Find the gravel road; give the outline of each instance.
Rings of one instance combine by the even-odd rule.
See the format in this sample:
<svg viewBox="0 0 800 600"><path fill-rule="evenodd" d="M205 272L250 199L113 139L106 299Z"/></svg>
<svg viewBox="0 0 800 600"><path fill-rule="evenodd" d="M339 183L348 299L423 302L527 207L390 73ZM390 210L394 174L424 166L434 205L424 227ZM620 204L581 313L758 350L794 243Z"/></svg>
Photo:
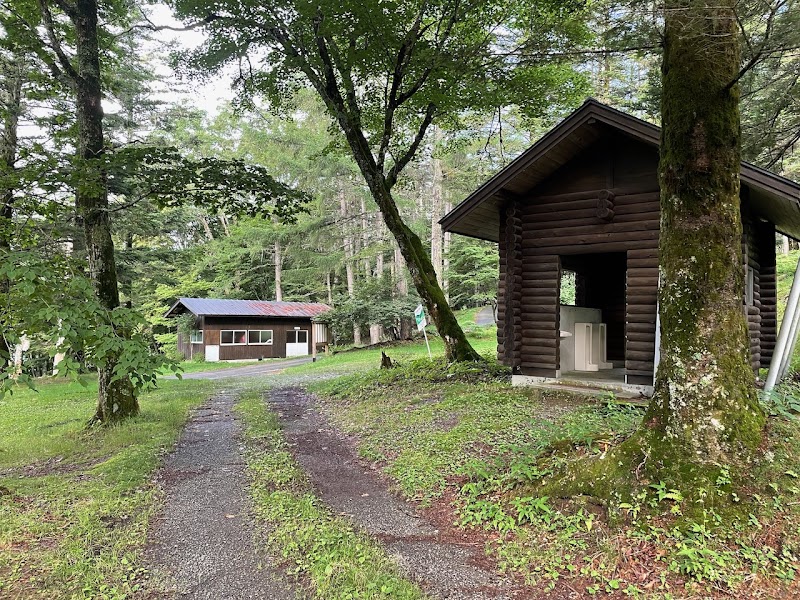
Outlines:
<svg viewBox="0 0 800 600"><path fill-rule="evenodd" d="M192 416L175 451L168 456L158 476L166 495L164 506L153 522L146 551L146 561L163 588L157 596L197 600L243 600L247 599L278 600L295 598L295 592L285 578L270 562L269 558L258 553L254 544L255 528L251 518L244 459L241 454L240 425L232 411L236 398L236 392L221 390Z"/></svg>

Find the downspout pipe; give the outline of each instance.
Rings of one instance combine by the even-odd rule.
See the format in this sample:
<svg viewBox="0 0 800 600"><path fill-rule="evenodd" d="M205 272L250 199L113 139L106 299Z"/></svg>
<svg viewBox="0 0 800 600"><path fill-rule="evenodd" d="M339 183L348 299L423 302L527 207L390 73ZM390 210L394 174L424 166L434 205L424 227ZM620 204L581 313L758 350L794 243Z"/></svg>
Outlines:
<svg viewBox="0 0 800 600"><path fill-rule="evenodd" d="M791 332L794 328L795 321L798 317L798 303L800 300L800 260L799 258L788 300L786 311L783 318L775 348L771 360L767 378L764 387L764 391L768 392L772 390L779 379L780 371L785 359L787 350L794 343L789 340Z"/></svg>

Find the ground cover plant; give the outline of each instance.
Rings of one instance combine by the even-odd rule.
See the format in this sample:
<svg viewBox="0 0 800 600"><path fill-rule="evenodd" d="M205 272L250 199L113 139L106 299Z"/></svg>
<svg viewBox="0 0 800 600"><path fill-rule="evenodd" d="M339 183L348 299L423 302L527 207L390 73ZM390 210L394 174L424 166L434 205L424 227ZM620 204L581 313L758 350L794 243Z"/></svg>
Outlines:
<svg viewBox="0 0 800 600"><path fill-rule="evenodd" d="M272 553L284 558L288 572L307 584L311 595L318 598L341 600L356 598L375 599L421 600L426 597L417 586L402 577L397 567L380 546L363 534L356 532L346 519L336 516L315 495L305 475L294 461L281 432L276 416L267 408L261 392L254 391L244 395L238 406L246 424L247 460L256 515L266 526L266 542Z"/></svg>
<svg viewBox="0 0 800 600"><path fill-rule="evenodd" d="M746 473L736 465L721 465L711 488L699 491L700 505L687 502L688 493L660 480L639 478L632 488L615 490L608 499L583 496L562 498L546 489L551 477L581 459L605 456L635 431L643 416L644 407L616 401L613 397L583 398L565 393L511 387L501 367L455 367L422 359L391 370L373 370L313 384L328 417L341 429L358 438L361 456L380 465L399 492L462 527L484 532L487 552L501 570L513 573L543 592L652 598L714 597L743 592L754 598L784 598L799 593L795 583L800 525L800 467L797 463L800 440L789 389L773 409L759 459L749 465Z"/></svg>
<svg viewBox="0 0 800 600"><path fill-rule="evenodd" d="M91 598L112 600L131 597L142 586L145 574L139 559L149 520L159 499L151 478L165 450L177 439L191 408L203 402L212 389L206 381L164 381L158 389L141 396L141 414L118 425L86 431L86 417L97 396L96 381L85 387L75 381L38 381L38 392L22 391L0 398L0 598Z"/></svg>

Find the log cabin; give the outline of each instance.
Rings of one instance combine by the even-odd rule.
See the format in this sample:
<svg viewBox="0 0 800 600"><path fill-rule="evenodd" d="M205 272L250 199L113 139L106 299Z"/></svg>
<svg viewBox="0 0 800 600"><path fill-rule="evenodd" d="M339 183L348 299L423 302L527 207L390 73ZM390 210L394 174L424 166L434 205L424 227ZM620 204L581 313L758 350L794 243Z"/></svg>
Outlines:
<svg viewBox="0 0 800 600"><path fill-rule="evenodd" d="M316 355L317 350L328 344L328 334L326 324L318 321L330 308L327 304L313 303L193 298L179 298L164 316L170 319L185 314L193 315L191 331L178 331L178 350L187 360L199 355L209 362L232 360L253 360L297 356Z"/></svg>
<svg viewBox="0 0 800 600"><path fill-rule="evenodd" d="M658 173L660 128L591 99L480 187L441 220L444 230L498 243L500 258L497 347L498 360L511 367L515 384L573 383L651 395L659 353L658 307L660 198ZM751 364L755 371L770 367L778 339L782 361L797 335L777 334L776 232L800 239L800 185L743 161L741 169L742 244L746 281L741 300L749 327Z"/></svg>

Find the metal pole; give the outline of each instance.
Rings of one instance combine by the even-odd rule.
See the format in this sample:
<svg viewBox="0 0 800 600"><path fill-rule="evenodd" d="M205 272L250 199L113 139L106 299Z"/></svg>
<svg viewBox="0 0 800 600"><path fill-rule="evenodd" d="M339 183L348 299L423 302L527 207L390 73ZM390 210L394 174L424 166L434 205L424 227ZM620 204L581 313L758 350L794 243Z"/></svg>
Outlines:
<svg viewBox="0 0 800 600"><path fill-rule="evenodd" d="M429 360L430 358L432 361L432 356L430 347L425 327L422 328L422 329L426 343L428 352L429 354Z"/></svg>
<svg viewBox="0 0 800 600"><path fill-rule="evenodd" d="M786 374L791 364L791 361L797 342L798 329L800 329L800 302L798 302L798 308L796 309L789 337L787 341L787 352L785 352L778 375L777 381L780 381Z"/></svg>
<svg viewBox="0 0 800 600"><path fill-rule="evenodd" d="M798 310L798 300L800 300L800 260L799 258L785 312L771 360L767 379L764 387L764 391L769 391L773 389L779 377L779 371L783 363L790 335Z"/></svg>

